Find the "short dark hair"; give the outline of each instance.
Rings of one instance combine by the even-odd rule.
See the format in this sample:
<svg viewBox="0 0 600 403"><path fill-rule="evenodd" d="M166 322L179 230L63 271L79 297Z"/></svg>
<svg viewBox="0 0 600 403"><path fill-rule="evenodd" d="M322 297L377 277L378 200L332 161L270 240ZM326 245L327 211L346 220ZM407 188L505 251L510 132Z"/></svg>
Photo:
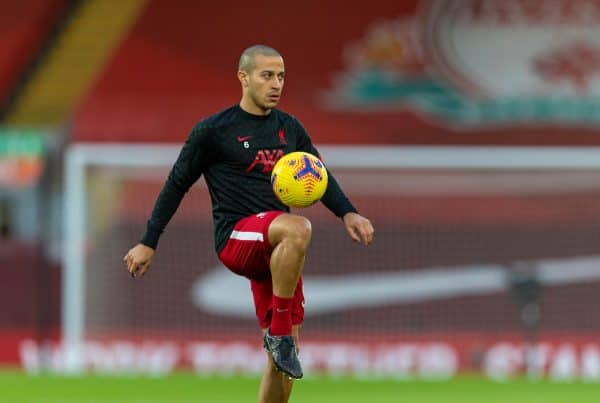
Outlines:
<svg viewBox="0 0 600 403"><path fill-rule="evenodd" d="M271 47L264 45L258 45L254 45L247 48L243 51L239 60L238 70L242 70L250 72L254 68L255 64L255 55L272 56L276 56L281 57L281 55L278 51Z"/></svg>

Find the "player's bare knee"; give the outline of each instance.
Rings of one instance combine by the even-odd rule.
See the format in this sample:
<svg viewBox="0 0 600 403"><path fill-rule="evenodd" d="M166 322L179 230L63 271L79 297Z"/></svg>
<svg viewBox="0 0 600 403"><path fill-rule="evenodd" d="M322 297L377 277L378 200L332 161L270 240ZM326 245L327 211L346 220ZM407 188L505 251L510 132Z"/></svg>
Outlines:
<svg viewBox="0 0 600 403"><path fill-rule="evenodd" d="M312 233L311 224L309 220L302 216L291 214L282 214L274 220L269 229L269 239L274 246L284 241L294 244L294 246L304 252L309 245Z"/></svg>
<svg viewBox="0 0 600 403"><path fill-rule="evenodd" d="M302 216L292 215L290 218L290 222L287 228L286 234L286 238L291 241L295 243L298 248L303 250L303 251L307 249L311 239L312 233L312 229L311 222L306 218Z"/></svg>

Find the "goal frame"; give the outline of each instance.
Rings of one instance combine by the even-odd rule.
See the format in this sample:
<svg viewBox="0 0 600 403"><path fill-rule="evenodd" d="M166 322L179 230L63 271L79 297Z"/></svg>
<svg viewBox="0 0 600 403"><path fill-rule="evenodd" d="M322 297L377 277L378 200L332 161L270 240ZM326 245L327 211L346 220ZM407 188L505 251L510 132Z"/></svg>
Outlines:
<svg viewBox="0 0 600 403"><path fill-rule="evenodd" d="M85 258L86 186L87 170L92 167L170 167L177 157L182 144L124 143L73 143L66 149L63 171L63 232L62 265L63 270L62 291L62 301L61 342L64 355L64 372L77 374L83 372L83 353L85 314ZM439 146L361 145L328 145L318 147L325 162L329 167L354 168L451 169L468 170L580 170L600 168L600 147L500 146Z"/></svg>

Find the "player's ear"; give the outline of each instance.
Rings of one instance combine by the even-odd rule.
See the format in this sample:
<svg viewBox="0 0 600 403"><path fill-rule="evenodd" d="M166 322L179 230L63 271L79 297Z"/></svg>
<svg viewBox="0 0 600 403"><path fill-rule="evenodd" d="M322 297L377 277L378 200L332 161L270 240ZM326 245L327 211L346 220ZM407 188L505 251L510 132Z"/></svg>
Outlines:
<svg viewBox="0 0 600 403"><path fill-rule="evenodd" d="M247 72L243 70L239 70L237 74L238 78L240 82L244 88L248 87L249 83L249 79L248 74Z"/></svg>

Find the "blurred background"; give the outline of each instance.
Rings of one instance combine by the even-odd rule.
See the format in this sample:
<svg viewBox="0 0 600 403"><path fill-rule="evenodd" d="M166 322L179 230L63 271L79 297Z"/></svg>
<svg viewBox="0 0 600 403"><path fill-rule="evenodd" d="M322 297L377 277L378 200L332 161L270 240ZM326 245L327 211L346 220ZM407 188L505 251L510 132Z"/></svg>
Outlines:
<svg viewBox="0 0 600 403"><path fill-rule="evenodd" d="M156 197L180 147L196 121L240 101L236 70L240 52L258 42L279 49L285 60L287 81L280 108L300 118L351 200L376 226L376 242L365 249L351 243L338 220L321 205L300 211L313 221L314 235L305 270L306 318L301 345L305 371L316 374L401 379L455 379L469 373L498 380L519 377L565 381L600 382L600 2L589 0L439 0L305 1L301 3L257 1L202 2L191 0L1 0L0 7L0 366L34 374L39 372L165 374L181 371L202 374L259 374L265 362L247 282L222 268L214 252L209 199L203 179L191 190L163 236L151 272L141 281L131 281L122 265L122 256L141 236Z"/></svg>

